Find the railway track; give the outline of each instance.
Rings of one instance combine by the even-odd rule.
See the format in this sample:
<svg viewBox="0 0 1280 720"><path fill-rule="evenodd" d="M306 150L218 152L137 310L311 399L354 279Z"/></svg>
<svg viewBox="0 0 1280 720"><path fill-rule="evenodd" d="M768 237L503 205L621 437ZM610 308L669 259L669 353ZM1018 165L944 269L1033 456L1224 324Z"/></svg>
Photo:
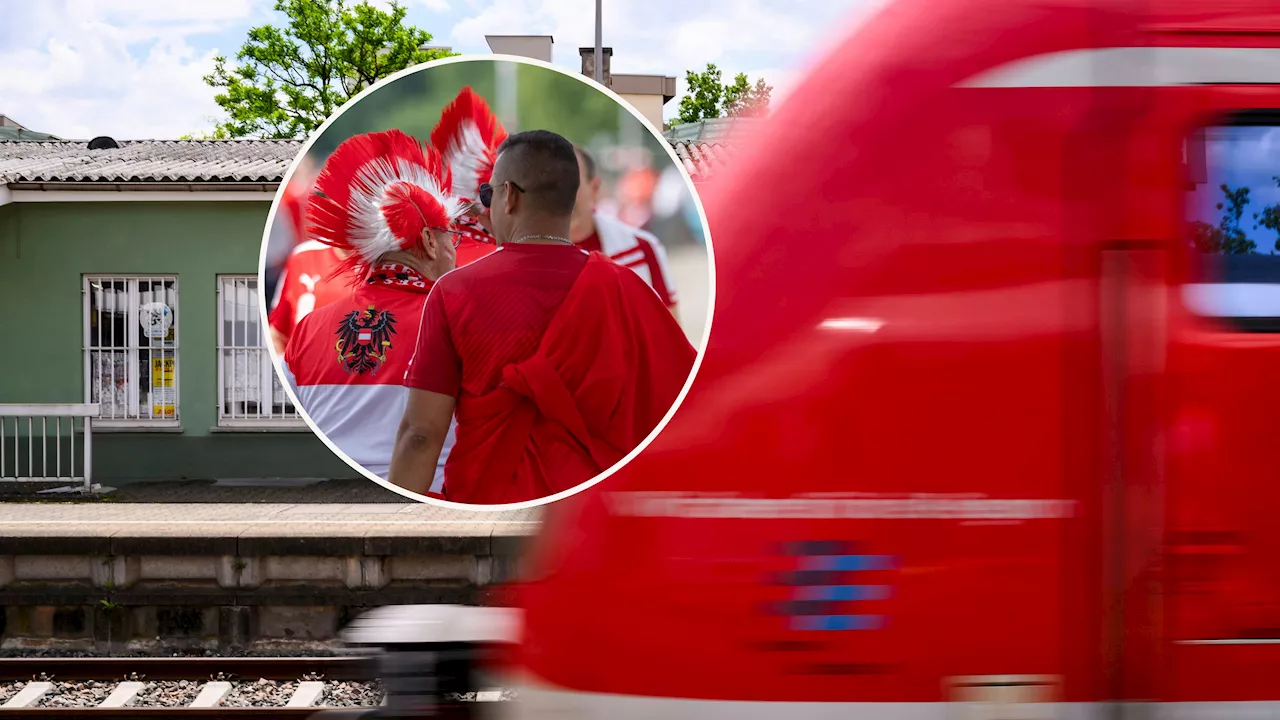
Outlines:
<svg viewBox="0 0 1280 720"><path fill-rule="evenodd" d="M320 711L373 709L382 702L382 689L371 679L371 667L364 657L198 657L148 658L0 658L0 717L79 718L249 718L302 719L320 717ZM469 700L499 700L502 693L479 693ZM457 705L475 705L460 698ZM443 715L454 714L442 707Z"/></svg>

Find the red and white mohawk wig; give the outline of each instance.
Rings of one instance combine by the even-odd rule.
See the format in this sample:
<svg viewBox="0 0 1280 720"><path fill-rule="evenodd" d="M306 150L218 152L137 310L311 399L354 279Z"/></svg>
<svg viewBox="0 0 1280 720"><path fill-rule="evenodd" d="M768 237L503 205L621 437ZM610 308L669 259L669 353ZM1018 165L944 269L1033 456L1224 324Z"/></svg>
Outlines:
<svg viewBox="0 0 1280 720"><path fill-rule="evenodd" d="M451 194L462 199L468 205L478 200L480 186L490 181L498 149L508 136L505 129L484 100L469 86L463 88L455 99L443 110L440 120L430 135L431 145L440 153L452 172ZM463 218L458 227L463 232L482 242L494 243L494 239L477 223L468 218Z"/></svg>
<svg viewBox="0 0 1280 720"><path fill-rule="evenodd" d="M399 130L357 135L345 141L330 155L316 181L314 195L308 209L308 236L349 253L338 273L354 270L354 280L361 280L369 266L385 253L421 246L425 230L450 228L468 205L452 195L450 169L438 152Z"/></svg>

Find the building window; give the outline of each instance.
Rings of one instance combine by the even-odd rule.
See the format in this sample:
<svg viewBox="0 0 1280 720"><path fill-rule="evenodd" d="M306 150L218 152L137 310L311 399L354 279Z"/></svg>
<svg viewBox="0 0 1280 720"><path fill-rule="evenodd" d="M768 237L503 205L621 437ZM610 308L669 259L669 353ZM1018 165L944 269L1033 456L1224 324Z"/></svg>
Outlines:
<svg viewBox="0 0 1280 720"><path fill-rule="evenodd" d="M306 427L290 400L273 366L266 344L265 332L259 307L258 277L254 276L218 276L218 399L220 427Z"/></svg>
<svg viewBox="0 0 1280 720"><path fill-rule="evenodd" d="M178 284L177 277L85 276L83 288L85 321L83 338L85 395L87 402L99 404L99 425L152 426L178 426L180 418L179 407Z"/></svg>
<svg viewBox="0 0 1280 720"><path fill-rule="evenodd" d="M1189 310L1203 317L1212 318L1230 331L1280 333L1280 178L1274 169L1280 166L1280 113L1245 113L1228 124L1205 129L1191 136L1184 147L1184 160L1189 176L1187 241L1197 256L1193 281L1183 288L1183 298Z"/></svg>

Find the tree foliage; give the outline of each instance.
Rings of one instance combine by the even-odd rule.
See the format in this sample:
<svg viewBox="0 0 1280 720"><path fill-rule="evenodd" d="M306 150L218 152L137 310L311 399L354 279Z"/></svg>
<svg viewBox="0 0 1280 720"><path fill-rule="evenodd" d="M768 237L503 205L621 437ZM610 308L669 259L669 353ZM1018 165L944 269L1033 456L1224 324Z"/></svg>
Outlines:
<svg viewBox="0 0 1280 720"><path fill-rule="evenodd" d="M511 65L490 60L442 65L428 72L409 74L381 88L338 117L312 144L310 154L319 163L344 139L356 134L396 128L420 138L426 138L436 124L445 105L454 99L462 87L470 86L500 114L509 133L539 128L551 130L576 143L591 147L594 143L641 142L659 168L670 162L665 143L643 128L642 122L602 92L565 74L533 65ZM515 71L508 75L496 72L500 65ZM558 99L553 104L545 101L549 97ZM509 108L504 102L504 98L513 102ZM513 80L515 87L502 85Z"/></svg>
<svg viewBox="0 0 1280 720"><path fill-rule="evenodd" d="M772 88L762 77L751 83L745 73L737 73L732 84L722 84L722 72L714 63L709 63L703 72L686 71L688 93L680 100L678 120L682 123L690 123L722 117L756 117L764 115L768 110Z"/></svg>
<svg viewBox="0 0 1280 720"><path fill-rule="evenodd" d="M231 139L231 136L225 127L220 125L215 127L212 131L204 132L197 132L189 133L179 136L179 140L191 141L214 140L220 140Z"/></svg>
<svg viewBox="0 0 1280 720"><path fill-rule="evenodd" d="M736 76L734 84L726 95L724 106L724 115L730 117L757 117L765 115L768 110L772 91L772 87L765 82L764 78L758 78L754 85L748 84L746 75L741 73Z"/></svg>
<svg viewBox="0 0 1280 720"><path fill-rule="evenodd" d="M351 6L346 0L277 0L274 9L285 17L285 27L268 25L252 28L236 57L238 64L230 69L227 57L215 57L215 69L204 81L220 91L214 98L230 118L214 131L230 137L297 138L308 135L349 99L380 79L417 64L456 53L422 49L433 37L427 32L404 24L405 9L393 1L389 13L363 1Z"/></svg>
<svg viewBox="0 0 1280 720"><path fill-rule="evenodd" d="M1241 225L1247 206L1251 202L1250 187L1233 188L1224 183L1218 187L1225 198L1215 206L1222 214L1217 226L1195 220L1191 224L1191 241L1196 250L1204 253L1238 255L1258 253L1257 243L1248 238ZM1278 234L1273 248L1280 252L1280 204L1273 204L1252 215L1255 222L1253 229L1265 228ZM1280 176L1271 178L1280 186Z"/></svg>

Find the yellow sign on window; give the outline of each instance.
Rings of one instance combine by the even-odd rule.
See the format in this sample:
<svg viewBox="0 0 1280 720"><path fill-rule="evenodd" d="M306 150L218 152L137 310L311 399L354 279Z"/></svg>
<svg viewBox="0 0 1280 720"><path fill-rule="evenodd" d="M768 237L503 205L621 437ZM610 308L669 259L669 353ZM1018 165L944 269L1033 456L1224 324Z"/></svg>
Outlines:
<svg viewBox="0 0 1280 720"><path fill-rule="evenodd" d="M151 361L151 375L152 415L162 417L175 417L176 411L175 358L171 357L154 357Z"/></svg>

